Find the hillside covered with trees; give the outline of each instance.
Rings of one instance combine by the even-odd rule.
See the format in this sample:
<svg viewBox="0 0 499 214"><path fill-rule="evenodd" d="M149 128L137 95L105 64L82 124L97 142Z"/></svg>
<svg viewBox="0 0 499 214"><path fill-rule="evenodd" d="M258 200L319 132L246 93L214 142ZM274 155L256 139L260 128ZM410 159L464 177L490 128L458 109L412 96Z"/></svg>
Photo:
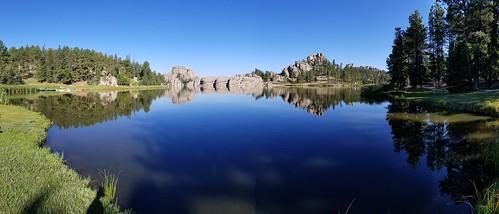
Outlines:
<svg viewBox="0 0 499 214"><path fill-rule="evenodd" d="M163 76L153 71L150 67L148 62L141 63L133 61L128 57L122 58L115 55L107 55L90 49L72 48L66 46L55 49L36 46L27 46L18 48L14 47L8 49L0 39L0 84L23 84L24 80L30 78L34 78L40 82L71 84L80 82L84 82L91 85L98 85L102 77L115 77L118 85L159 85L164 83Z"/></svg>
<svg viewBox="0 0 499 214"><path fill-rule="evenodd" d="M304 60L297 61L293 64L284 68L280 75L270 71L264 71L257 69L252 73L261 77L265 82L272 81L280 82L285 81L292 83L307 83L320 81L324 81L336 83L359 84L381 84L388 83L390 76L383 70L369 66L355 66L352 64L343 65L342 63L337 64L335 60L329 61L322 53L318 53L309 56Z"/></svg>
<svg viewBox="0 0 499 214"><path fill-rule="evenodd" d="M451 91L476 90L482 88L497 88L499 73L499 1L495 0L443 0L435 2L429 13L427 26L425 26L420 13L416 10L409 18L409 25L408 29L396 28L392 51L387 60L387 64L393 87L403 89L409 86L413 88L421 87L426 84L431 84L438 88L446 86Z"/></svg>

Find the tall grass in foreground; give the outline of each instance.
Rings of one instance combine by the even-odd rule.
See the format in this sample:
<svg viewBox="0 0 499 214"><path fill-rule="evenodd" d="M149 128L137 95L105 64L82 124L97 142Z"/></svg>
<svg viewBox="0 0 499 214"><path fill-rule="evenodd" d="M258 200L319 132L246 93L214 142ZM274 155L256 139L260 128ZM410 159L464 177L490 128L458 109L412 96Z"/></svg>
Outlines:
<svg viewBox="0 0 499 214"><path fill-rule="evenodd" d="M476 192L475 196L471 196L465 197L473 199L475 203L473 204L469 201L464 203L470 206L473 214L499 214L499 182L494 182L493 184L481 191L477 188L475 184L473 183Z"/></svg>
<svg viewBox="0 0 499 214"><path fill-rule="evenodd" d="M480 193L477 189L476 203L474 209L474 213L477 214L495 214L499 213L499 183L495 181L495 183L491 185L481 192Z"/></svg>
<svg viewBox="0 0 499 214"><path fill-rule="evenodd" d="M349 212L352 206L356 200L357 199L353 199L349 204L346 210L343 214L349 214ZM340 210L339 209L338 214L342 214Z"/></svg>
<svg viewBox="0 0 499 214"><path fill-rule="evenodd" d="M133 212L130 210L120 210L119 206L117 204L117 196L116 196L118 180L118 175L114 174L108 170L101 170L100 173L103 179L101 184L102 186L102 190L103 196L100 200L103 206L103 212L101 213L108 214L130 214Z"/></svg>
<svg viewBox="0 0 499 214"><path fill-rule="evenodd" d="M100 173L103 178L102 185L104 196L105 197L109 200L115 202L116 200L116 193L118 180L118 176L114 174L107 170L102 170Z"/></svg>

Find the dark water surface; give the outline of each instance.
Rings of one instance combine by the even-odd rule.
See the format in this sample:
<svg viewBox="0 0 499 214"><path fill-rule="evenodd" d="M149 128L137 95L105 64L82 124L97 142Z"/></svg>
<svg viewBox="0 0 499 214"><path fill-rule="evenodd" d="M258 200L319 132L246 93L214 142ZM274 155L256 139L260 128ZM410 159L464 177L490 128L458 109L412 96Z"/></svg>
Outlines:
<svg viewBox="0 0 499 214"><path fill-rule="evenodd" d="M55 152L62 153L70 166L84 176L90 176L96 183L100 179L99 170L107 169L119 174L118 201L122 208L131 208L136 213L170 213L174 214L271 213L343 213L352 201L351 213L470 213L467 205L454 203L474 192L471 180L480 188L490 184L498 175L497 167L489 161L484 153L497 141L499 121L492 118L462 114L437 113L409 104L361 98L359 89L322 88L318 89L275 88L249 94L211 93L150 91L114 92L67 95L46 95L12 99L11 102L42 112L55 122L49 130L47 146Z"/></svg>

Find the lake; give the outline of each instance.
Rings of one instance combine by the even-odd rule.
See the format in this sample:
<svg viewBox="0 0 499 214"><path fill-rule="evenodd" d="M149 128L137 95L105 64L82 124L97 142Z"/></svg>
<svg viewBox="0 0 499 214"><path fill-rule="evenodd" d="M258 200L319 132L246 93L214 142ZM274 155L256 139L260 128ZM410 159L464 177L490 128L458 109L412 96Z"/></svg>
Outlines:
<svg viewBox="0 0 499 214"><path fill-rule="evenodd" d="M468 205L456 202L475 192L472 182L479 188L483 188L499 176L499 169L486 157L492 142L498 141L499 120L482 116L444 112L412 104L362 97L358 88L292 88L279 87L259 91L234 93L224 92L166 91L162 90L61 94L43 94L12 97L10 102L44 113L54 124L48 131L47 146L54 152L62 154L68 165L82 175L90 177L97 186L101 170L109 170L118 175L118 204L137 213L213 214L228 213L246 214L253 213L344 213L351 204L350 213L470 213Z"/></svg>

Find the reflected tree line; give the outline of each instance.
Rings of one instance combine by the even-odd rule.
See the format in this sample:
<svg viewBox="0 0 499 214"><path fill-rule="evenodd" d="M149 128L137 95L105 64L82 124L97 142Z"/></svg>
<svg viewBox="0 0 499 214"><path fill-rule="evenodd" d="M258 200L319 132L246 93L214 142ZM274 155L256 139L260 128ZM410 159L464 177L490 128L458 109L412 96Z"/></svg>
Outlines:
<svg viewBox="0 0 499 214"><path fill-rule="evenodd" d="M329 108L335 109L336 107L345 105L350 106L357 102L362 103L378 103L383 101L367 98L361 96L361 89L353 87L349 88L317 87L319 88L298 88L276 87L274 88L265 88L260 95L255 95L256 99L265 98L281 97L286 102L293 105L297 108L303 109L312 114L322 116Z"/></svg>
<svg viewBox="0 0 499 214"><path fill-rule="evenodd" d="M414 167L424 163L432 170L446 170L446 175L440 182L441 192L450 195L455 201L462 200L462 196L474 195L473 181L479 189L486 187L499 178L499 137L499 119L449 113L437 114L436 111L406 102L392 102L388 105L387 122L391 129L394 151L407 154L407 163ZM194 94L179 92L174 93L157 90L149 91L108 92L97 93L54 95L43 95L36 98L15 98L8 100L12 104L24 106L30 109L41 112L53 121L55 125L65 128L87 126L124 116L130 116L135 112L142 110L148 112L153 101L162 96L170 96L180 103L190 102ZM265 88L261 93L251 93L256 99L280 97L286 102L316 115L322 115L329 109L344 105L352 105L356 103L378 103L386 101L367 98L362 96L359 88L276 88Z"/></svg>
<svg viewBox="0 0 499 214"><path fill-rule="evenodd" d="M88 126L110 120L115 120L119 117L126 116L130 116L135 112L142 110L148 112L150 108L152 101L158 98L164 94L164 90L151 90L149 91L124 91L100 92L76 94L52 95L41 95L34 98L26 97L18 97L9 99L9 103L16 105L23 106L32 110L43 113L46 116L57 126L65 128L72 128Z"/></svg>
<svg viewBox="0 0 499 214"><path fill-rule="evenodd" d="M499 123L497 119L491 118L487 119L479 118L473 121L473 116L463 117L435 122L428 119L420 118L413 120L414 114L430 115L428 109L406 102L392 102L388 107L388 114L387 119L392 132L395 152L403 152L407 154L407 162L414 167L420 164L425 164L432 170L446 170L446 176L439 183L441 192L450 195L454 201L463 201L466 196L476 195L475 184L479 191L492 184L499 176L499 161L497 156L499 142L498 133Z"/></svg>

